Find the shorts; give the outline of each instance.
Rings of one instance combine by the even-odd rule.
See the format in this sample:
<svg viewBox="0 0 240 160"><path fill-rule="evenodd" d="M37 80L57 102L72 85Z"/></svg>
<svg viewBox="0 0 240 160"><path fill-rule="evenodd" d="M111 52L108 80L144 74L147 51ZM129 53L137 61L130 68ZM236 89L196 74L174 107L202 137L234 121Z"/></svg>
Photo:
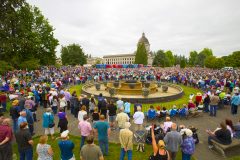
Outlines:
<svg viewBox="0 0 240 160"><path fill-rule="evenodd" d="M114 122L116 118L116 116L109 116L109 120L110 122Z"/></svg>
<svg viewBox="0 0 240 160"><path fill-rule="evenodd" d="M45 128L45 135L51 134L52 136L54 133L54 127L50 128Z"/></svg>

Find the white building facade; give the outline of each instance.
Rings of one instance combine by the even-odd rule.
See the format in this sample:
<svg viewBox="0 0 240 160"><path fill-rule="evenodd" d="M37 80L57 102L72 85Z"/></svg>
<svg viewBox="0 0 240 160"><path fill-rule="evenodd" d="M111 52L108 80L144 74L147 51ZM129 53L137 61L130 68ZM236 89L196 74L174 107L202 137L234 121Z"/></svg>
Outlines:
<svg viewBox="0 0 240 160"><path fill-rule="evenodd" d="M103 56L103 63L106 64L134 64L135 60L135 53L130 53L132 54L119 54L109 55ZM148 54L148 65L152 65L153 58L152 54L150 50L150 44L147 38L146 38L144 33L142 33L142 37L139 40L137 44L138 45L140 43L144 43L146 50Z"/></svg>

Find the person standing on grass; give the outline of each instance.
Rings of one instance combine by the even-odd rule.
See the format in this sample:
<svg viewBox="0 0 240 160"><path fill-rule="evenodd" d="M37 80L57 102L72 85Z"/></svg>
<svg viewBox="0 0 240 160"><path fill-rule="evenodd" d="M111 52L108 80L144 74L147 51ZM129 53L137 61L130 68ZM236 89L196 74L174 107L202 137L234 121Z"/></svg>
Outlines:
<svg viewBox="0 0 240 160"><path fill-rule="evenodd" d="M170 157L169 153L165 148L165 144L163 140L159 140L157 143L156 140L154 132L154 125L152 125L151 130L152 143L153 151L153 155L151 157L152 159L150 160L171 160Z"/></svg>
<svg viewBox="0 0 240 160"><path fill-rule="evenodd" d="M74 146L75 148L74 143L70 140L69 139L69 135L68 137L69 132L67 129L65 132L64 130L61 134L61 139L58 143L59 149L60 147L61 155L61 160L75 160L75 157L73 153Z"/></svg>
<svg viewBox="0 0 240 160"><path fill-rule="evenodd" d="M137 108L137 112L134 113L133 117L135 125L136 125L135 130L135 131L140 130L144 129L143 128L142 124L143 126L144 114L141 110L141 108L139 105Z"/></svg>
<svg viewBox="0 0 240 160"><path fill-rule="evenodd" d="M133 144L132 140L133 138L133 132L129 130L130 126L131 126L130 122L125 122L125 129L121 129L120 131L119 138L121 145L120 160L124 160L124 159L126 152L128 156L128 160L132 160L132 156Z"/></svg>
<svg viewBox="0 0 240 160"><path fill-rule="evenodd" d="M129 120L129 118L127 114L123 112L124 110L124 109L122 106L119 110L120 113L117 114L116 121L118 125L119 129L124 129L125 127L125 122L128 122Z"/></svg>
<svg viewBox="0 0 240 160"><path fill-rule="evenodd" d="M36 152L38 156L38 159L36 160L53 160L53 151L50 145L47 144L48 138L48 136L46 135L42 136L39 139L39 143L38 143L36 148Z"/></svg>
<svg viewBox="0 0 240 160"><path fill-rule="evenodd" d="M84 121L80 121L78 127L80 131L81 135L81 136L80 151L83 146L85 141L85 140L87 137L88 136L92 133L92 129L91 125L88 121L89 117L86 115L84 115L83 120Z"/></svg>
<svg viewBox="0 0 240 160"><path fill-rule="evenodd" d="M194 139L192 135L193 135L193 132L189 129L182 129L180 133L181 133L183 137L183 141L181 145L182 155L182 160L191 160L191 157L195 150L195 143Z"/></svg>
<svg viewBox="0 0 240 160"><path fill-rule="evenodd" d="M171 160L175 160L177 153L179 148L178 148L182 143L182 137L180 133L178 132L177 131L177 126L174 122L173 124L172 122L171 131L166 134L164 138L164 141L166 145L166 147L168 151L171 158Z"/></svg>
<svg viewBox="0 0 240 160"><path fill-rule="evenodd" d="M110 135L111 129L110 131L109 123L105 121L105 117L104 115L100 115L100 121L96 122L94 128L94 132L98 135L98 139L101 150L104 155L108 155L108 146L109 146L108 142L108 138Z"/></svg>
<svg viewBox="0 0 240 160"><path fill-rule="evenodd" d="M0 125L0 159L3 160L12 160L12 146L11 142L13 137L13 133L12 129L10 125L11 125L11 119L7 118L3 120L3 121Z"/></svg>
<svg viewBox="0 0 240 160"><path fill-rule="evenodd" d="M53 137L54 131L54 126L52 126L50 125L54 123L54 115L50 112L52 112L52 110L49 106L49 108L47 108L45 113L43 114L42 119L42 125L45 131L45 135L49 135L50 134L53 140L55 138Z"/></svg>
<svg viewBox="0 0 240 160"><path fill-rule="evenodd" d="M116 114L117 108L113 101L114 100L110 100L110 102L107 106L107 108L109 112L108 112L110 124L110 126L113 130L114 128L114 123L116 118Z"/></svg>
<svg viewBox="0 0 240 160"><path fill-rule="evenodd" d="M127 115L128 113L129 118L130 116L130 109L131 103L129 103L128 99L124 104L124 111Z"/></svg>
<svg viewBox="0 0 240 160"><path fill-rule="evenodd" d="M19 154L20 156L20 160L33 160L33 143L34 143L32 139L32 137L29 131L27 122L24 122L20 124L20 131L18 131L15 135L16 140L18 147Z"/></svg>
<svg viewBox="0 0 240 160"><path fill-rule="evenodd" d="M80 152L80 159L83 160L104 160L103 154L102 153L100 147L94 144L94 137L90 135L86 139L87 144L83 146Z"/></svg>

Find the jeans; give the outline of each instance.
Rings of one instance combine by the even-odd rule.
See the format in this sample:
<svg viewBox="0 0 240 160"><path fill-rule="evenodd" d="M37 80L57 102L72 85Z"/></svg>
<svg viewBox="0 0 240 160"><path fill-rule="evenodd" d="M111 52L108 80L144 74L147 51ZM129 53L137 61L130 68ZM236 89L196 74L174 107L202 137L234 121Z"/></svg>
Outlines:
<svg viewBox="0 0 240 160"><path fill-rule="evenodd" d="M205 112L209 112L209 103L204 103L204 110Z"/></svg>
<svg viewBox="0 0 240 160"><path fill-rule="evenodd" d="M99 140L99 145L103 154L106 155L108 155L108 139L106 138L107 139Z"/></svg>
<svg viewBox="0 0 240 160"><path fill-rule="evenodd" d="M210 105L210 116L216 116L217 109L217 105Z"/></svg>
<svg viewBox="0 0 240 160"><path fill-rule="evenodd" d="M20 155L20 160L32 160L33 158L33 149L31 148L32 149L28 149L24 151L19 151Z"/></svg>
<svg viewBox="0 0 240 160"><path fill-rule="evenodd" d="M182 152L182 160L191 160L191 155L190 154L186 154Z"/></svg>
<svg viewBox="0 0 240 160"><path fill-rule="evenodd" d="M128 159L128 160L132 160L132 150L129 150L125 151L124 148L121 148L120 155L120 160L124 160L125 154L126 153L127 153Z"/></svg>
<svg viewBox="0 0 240 160"><path fill-rule="evenodd" d="M85 136L81 136L80 151L83 146L85 141L85 139L88 137Z"/></svg>
<svg viewBox="0 0 240 160"><path fill-rule="evenodd" d="M238 105L231 104L231 113L234 114L232 115L237 114L238 106Z"/></svg>
<svg viewBox="0 0 240 160"><path fill-rule="evenodd" d="M18 130L18 119L13 119L13 131L15 134Z"/></svg>

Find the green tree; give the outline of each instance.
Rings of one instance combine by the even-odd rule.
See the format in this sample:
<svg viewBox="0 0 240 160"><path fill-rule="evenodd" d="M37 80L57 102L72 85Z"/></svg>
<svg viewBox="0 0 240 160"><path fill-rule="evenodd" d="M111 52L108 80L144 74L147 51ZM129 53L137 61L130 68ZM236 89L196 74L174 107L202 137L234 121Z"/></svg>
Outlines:
<svg viewBox="0 0 240 160"><path fill-rule="evenodd" d="M65 65L81 65L86 64L87 61L86 56L82 49L80 45L76 44L71 44L67 46L62 46L61 53L62 64Z"/></svg>
<svg viewBox="0 0 240 160"><path fill-rule="evenodd" d="M2 61L0 59L0 75L8 71L13 70L13 67L7 63L8 62Z"/></svg>
<svg viewBox="0 0 240 160"><path fill-rule="evenodd" d="M165 52L166 60L167 63L166 64L167 67L172 67L174 65L175 61L174 57L171 51L169 50Z"/></svg>
<svg viewBox="0 0 240 160"><path fill-rule="evenodd" d="M216 61L216 57L214 56L209 56L205 59L204 63L205 67L210 68L216 68L214 66Z"/></svg>
<svg viewBox="0 0 240 160"><path fill-rule="evenodd" d="M135 62L133 63L138 64L140 64L147 65L148 61L148 57L146 49L144 43L139 43L137 49L135 57Z"/></svg>
<svg viewBox="0 0 240 160"><path fill-rule="evenodd" d="M198 53L196 51L192 51L190 52L189 61L189 65L191 66L195 66L197 61Z"/></svg>
<svg viewBox="0 0 240 160"><path fill-rule="evenodd" d="M180 62L180 68L185 68L186 66L186 59L184 58L182 58Z"/></svg>
<svg viewBox="0 0 240 160"><path fill-rule="evenodd" d="M240 51L236 51L234 52L228 56L225 56L221 58L224 60L226 66L233 67L240 67Z"/></svg>
<svg viewBox="0 0 240 160"><path fill-rule="evenodd" d="M57 38L56 40L53 35L53 30L52 26L50 26L48 21L43 16L38 8L30 6L25 0L4 0L1 1L0 14L0 56L1 60L7 61L10 64L16 68L21 68L21 63L23 63L30 60L31 61L34 59L39 59L39 63L42 65L50 64L54 64L56 58L55 53L55 49L58 44Z"/></svg>
<svg viewBox="0 0 240 160"><path fill-rule="evenodd" d="M156 66L165 67L166 65L165 64L166 56L163 50L158 50L155 55L153 60L153 64L151 65Z"/></svg>

